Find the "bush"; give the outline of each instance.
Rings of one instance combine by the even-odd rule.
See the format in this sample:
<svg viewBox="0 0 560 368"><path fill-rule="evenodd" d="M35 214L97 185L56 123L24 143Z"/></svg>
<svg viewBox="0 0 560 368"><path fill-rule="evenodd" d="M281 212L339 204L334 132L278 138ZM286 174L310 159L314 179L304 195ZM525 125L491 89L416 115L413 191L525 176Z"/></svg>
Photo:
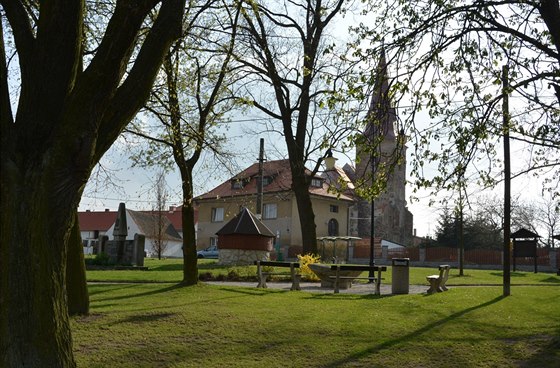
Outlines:
<svg viewBox="0 0 560 368"><path fill-rule="evenodd" d="M315 273L310 269L308 265L315 263L320 263L320 256L313 254L307 254L303 255L297 255L300 265L300 271L303 277L308 280L318 281L319 279Z"/></svg>
<svg viewBox="0 0 560 368"><path fill-rule="evenodd" d="M85 260L85 264L88 265L109 265L110 263L110 257L106 253L102 252L98 254L93 258L86 258Z"/></svg>

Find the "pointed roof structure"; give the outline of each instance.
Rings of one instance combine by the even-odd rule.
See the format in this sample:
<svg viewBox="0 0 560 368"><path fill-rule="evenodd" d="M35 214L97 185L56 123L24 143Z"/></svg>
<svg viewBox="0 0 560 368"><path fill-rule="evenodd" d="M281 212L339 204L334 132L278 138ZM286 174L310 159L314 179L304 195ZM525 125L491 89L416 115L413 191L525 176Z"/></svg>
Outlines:
<svg viewBox="0 0 560 368"><path fill-rule="evenodd" d="M246 208L243 208L239 214L237 215L218 231L215 233L218 235L229 235L234 234L253 235L257 235L274 238L275 236L269 228L265 225L250 211Z"/></svg>
<svg viewBox="0 0 560 368"><path fill-rule="evenodd" d="M527 229L523 228L521 228L515 232L511 234L510 233L510 238L515 239L534 238L539 238L541 237L537 234Z"/></svg>
<svg viewBox="0 0 560 368"><path fill-rule="evenodd" d="M363 134L371 140L374 137L381 136L386 140L394 140L395 136L394 125L397 120L396 110L392 105L389 92L390 88L388 69L386 57L384 48L383 47L380 57L375 76L374 86L367 117L369 122Z"/></svg>

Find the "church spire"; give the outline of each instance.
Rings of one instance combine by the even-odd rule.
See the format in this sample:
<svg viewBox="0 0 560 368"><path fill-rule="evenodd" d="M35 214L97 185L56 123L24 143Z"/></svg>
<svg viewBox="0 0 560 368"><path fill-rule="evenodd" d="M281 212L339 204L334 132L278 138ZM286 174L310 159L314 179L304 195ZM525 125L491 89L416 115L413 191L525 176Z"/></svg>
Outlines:
<svg viewBox="0 0 560 368"><path fill-rule="evenodd" d="M394 140L395 136L394 125L396 121L396 113L395 109L392 105L389 93L389 78L386 57L384 48L382 48L378 65L375 72L375 77L374 86L369 109L367 117L369 121L364 134L370 139L381 134L384 140Z"/></svg>

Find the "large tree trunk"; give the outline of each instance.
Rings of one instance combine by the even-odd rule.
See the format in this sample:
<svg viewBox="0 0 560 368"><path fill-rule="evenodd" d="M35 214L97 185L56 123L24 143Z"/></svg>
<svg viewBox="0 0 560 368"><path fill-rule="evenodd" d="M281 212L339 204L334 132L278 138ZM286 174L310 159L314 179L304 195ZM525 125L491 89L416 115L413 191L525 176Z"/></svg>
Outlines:
<svg viewBox="0 0 560 368"><path fill-rule="evenodd" d="M70 234L70 228L68 224L72 222L80 196L80 186L70 175L65 178L47 162L53 151L45 153L45 159L33 160L21 154L22 160L15 162L6 158L2 159L1 219L0 278L0 335L1 367L74 367L70 329L68 317L66 286L66 243Z"/></svg>
<svg viewBox="0 0 560 368"><path fill-rule="evenodd" d="M83 248L78 219L76 215L68 243L68 251L66 273L66 284L68 300L68 309L70 315L87 315L89 312L89 297L88 293Z"/></svg>
<svg viewBox="0 0 560 368"><path fill-rule="evenodd" d="M118 2L103 39L86 70L80 71L84 2L80 1L69 2L63 6L57 1L41 1L39 21L35 23L22 2L10 1L2 2L3 12L12 29L20 63L21 87L15 119L9 111L5 63L0 63L0 108L0 220L0 367L75 367L68 315L66 279L67 246L81 194L91 170L143 104L171 42L180 35L184 0L167 0L160 3L158 16L148 33L143 22L158 2ZM125 74L140 31L146 35L133 65Z"/></svg>
<svg viewBox="0 0 560 368"><path fill-rule="evenodd" d="M185 285L194 285L198 283L198 275L196 247L195 226L193 199L192 168L186 167L181 170L182 176L183 203L182 214L183 236L183 279L182 283Z"/></svg>
<svg viewBox="0 0 560 368"><path fill-rule="evenodd" d="M292 189L295 195L297 204L302 236L303 254L317 254L317 242L315 218L312 206L311 198L309 192L310 179L306 175L304 165L296 165L292 164L291 166L292 176ZM303 162L303 158L297 162Z"/></svg>

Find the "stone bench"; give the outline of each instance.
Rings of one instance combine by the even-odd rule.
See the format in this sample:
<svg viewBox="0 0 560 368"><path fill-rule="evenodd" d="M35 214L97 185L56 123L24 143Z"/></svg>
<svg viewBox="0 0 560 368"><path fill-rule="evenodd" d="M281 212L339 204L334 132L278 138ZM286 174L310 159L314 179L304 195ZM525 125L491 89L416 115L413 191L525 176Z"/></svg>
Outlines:
<svg viewBox="0 0 560 368"><path fill-rule="evenodd" d="M258 283L257 288L266 288L268 287L266 283L268 276L274 275L289 276L292 282L291 290L300 290L300 283L301 275L295 270L299 268L299 262L290 262L268 261L255 261L254 264L257 265L257 271ZM267 266L275 268L289 268L291 272L280 272L275 270L270 272L263 271L262 267Z"/></svg>
<svg viewBox="0 0 560 368"><path fill-rule="evenodd" d="M428 295L436 292L440 292L447 291L446 283L448 279L450 267L449 265L439 265L439 274L437 274L426 276L426 278L430 285L430 287L427 291Z"/></svg>
<svg viewBox="0 0 560 368"><path fill-rule="evenodd" d="M343 264L339 264L337 265L332 265L330 270L337 271L335 275L329 277L335 279L334 286L334 293L339 293L339 284L341 280L348 279L366 279L370 281L375 283L375 295L380 295L381 275L382 271L386 271L388 267L384 266L355 265ZM377 277L373 277L367 276L368 277L354 276L344 276L340 273L344 271L360 271L362 272L366 271L369 273L373 274L377 271Z"/></svg>

